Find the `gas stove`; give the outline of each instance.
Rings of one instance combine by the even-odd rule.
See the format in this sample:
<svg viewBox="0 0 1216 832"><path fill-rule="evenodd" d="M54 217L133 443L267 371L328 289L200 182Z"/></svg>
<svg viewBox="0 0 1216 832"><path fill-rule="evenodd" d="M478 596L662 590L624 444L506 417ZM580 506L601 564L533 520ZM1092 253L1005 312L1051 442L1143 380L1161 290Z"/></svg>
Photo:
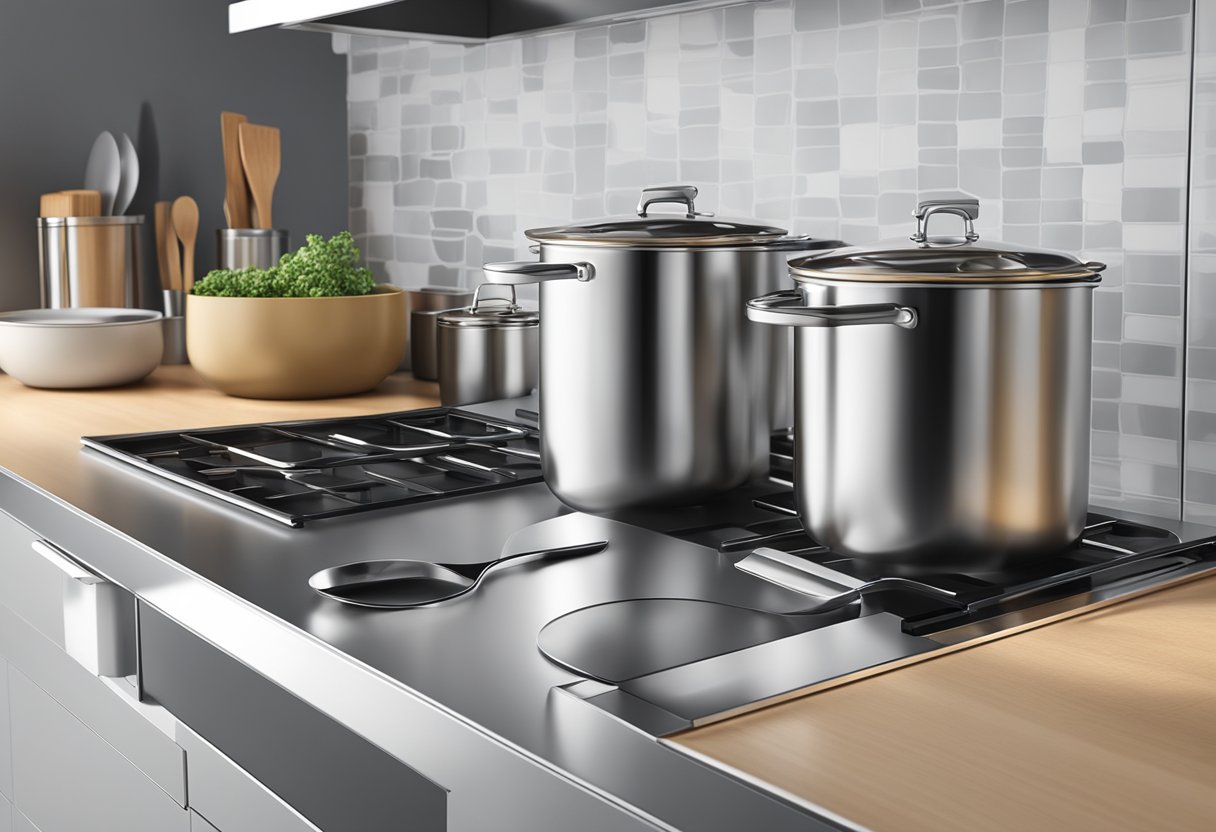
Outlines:
<svg viewBox="0 0 1216 832"><path fill-rule="evenodd" d="M315 520L490 491L505 487L541 481L536 427L502 422L459 409L435 408L373 416L82 438L82 444L148 472L296 528Z"/></svg>
<svg viewBox="0 0 1216 832"><path fill-rule="evenodd" d="M519 546L535 549L607 540L607 550L582 560L501 571L503 580L483 589L508 609L553 610L509 637L529 641L530 661L551 662L583 679L558 687L560 693L657 737L1108 604L1216 569L1216 531L1102 510L1092 510L1083 539L1067 550L1005 572L922 575L885 585L829 612L815 612L807 599L735 568L757 549L777 550L810 572L833 576L836 589L879 578L866 565L819 547L802 529L793 504L791 436L783 432L773 436L771 475L702 506L620 512L602 518L568 512L521 530ZM426 502L507 499L541 483L537 416L515 401L463 409L441 408L363 417L82 439L86 446L139 469L287 525L320 524L331 517ZM536 594L549 576L571 575L570 593L558 599ZM481 633L472 617L467 638L506 639L509 631L496 616L492 633Z"/></svg>

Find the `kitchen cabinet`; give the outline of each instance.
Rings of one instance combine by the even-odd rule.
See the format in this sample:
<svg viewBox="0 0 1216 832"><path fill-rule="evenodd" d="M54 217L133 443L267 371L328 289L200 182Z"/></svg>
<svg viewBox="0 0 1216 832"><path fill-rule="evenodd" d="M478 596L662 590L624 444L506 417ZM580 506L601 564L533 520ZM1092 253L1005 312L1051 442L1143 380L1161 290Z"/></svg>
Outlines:
<svg viewBox="0 0 1216 832"><path fill-rule="evenodd" d="M12 784L10 713L7 681L8 663L0 656L0 796L6 800L5 806L11 802L13 793ZM7 815L7 810L0 806L0 816Z"/></svg>
<svg viewBox="0 0 1216 832"><path fill-rule="evenodd" d="M0 511L0 802L0 832L16 829L39 832L79 832L86 829L169 832L199 832L213 829L201 815L187 810L187 752L177 741L179 734L186 735L193 755L189 790L226 822L223 832L317 832L312 826L225 756L193 734L157 703L141 702L134 679L98 677L65 651L72 638L70 625L65 627L65 600L77 589L72 579L32 548L38 535Z"/></svg>
<svg viewBox="0 0 1216 832"><path fill-rule="evenodd" d="M179 726L178 738L189 759L190 798L193 809L206 815L195 821L192 817L192 832L282 832L319 832L318 828L304 818L285 802L199 736L184 726Z"/></svg>
<svg viewBox="0 0 1216 832"><path fill-rule="evenodd" d="M189 832L189 813L142 772L21 672L9 669L9 692L11 712L14 791L19 809L43 832L79 832L86 829L123 830L127 832Z"/></svg>

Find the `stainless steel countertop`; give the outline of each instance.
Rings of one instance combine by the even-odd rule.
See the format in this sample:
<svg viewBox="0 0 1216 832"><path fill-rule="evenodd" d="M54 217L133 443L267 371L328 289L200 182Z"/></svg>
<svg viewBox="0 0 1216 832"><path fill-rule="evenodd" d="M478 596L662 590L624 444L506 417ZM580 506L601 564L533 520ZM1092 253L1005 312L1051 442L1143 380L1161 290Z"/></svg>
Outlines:
<svg viewBox="0 0 1216 832"><path fill-rule="evenodd" d="M294 530L173 485L83 448L81 498L72 507L11 474L0 478L0 507L176 621L451 791L451 830L567 829L798 830L849 828L848 823L782 795L759 789L664 744L561 688L582 680L545 660L536 648L536 634L547 621L582 606L623 598L671 596L721 600L777 611L799 608L801 597L743 574L714 550L608 519L570 512L541 485L521 486L479 496L333 519ZM438 607L377 612L349 607L313 593L306 580L319 569L355 560L401 557L453 562L489 560L502 554L603 539L611 545L604 553L562 562L518 567L490 576L477 592ZM1154 518L1149 521L1190 538L1213 531ZM497 415L510 418L519 402L503 403Z"/></svg>
<svg viewBox="0 0 1216 832"><path fill-rule="evenodd" d="M73 507L12 474L0 478L0 507L165 614L451 791L451 830L635 829L732 830L746 826L768 830L841 828L804 806L757 789L686 756L556 687L582 680L546 661L535 647L536 633L551 619L582 606L620 598L669 595L726 600L773 611L798 607L800 597L740 573L715 551L611 520L569 512L542 485L520 486L485 495L316 522L303 529L291 529L173 485L83 448L81 497ZM452 562L489 560L502 554L601 538L611 545L601 554L564 562L514 568L489 577L476 593L437 607L394 611L358 610L321 597L306 582L319 569L354 560L403 557Z"/></svg>

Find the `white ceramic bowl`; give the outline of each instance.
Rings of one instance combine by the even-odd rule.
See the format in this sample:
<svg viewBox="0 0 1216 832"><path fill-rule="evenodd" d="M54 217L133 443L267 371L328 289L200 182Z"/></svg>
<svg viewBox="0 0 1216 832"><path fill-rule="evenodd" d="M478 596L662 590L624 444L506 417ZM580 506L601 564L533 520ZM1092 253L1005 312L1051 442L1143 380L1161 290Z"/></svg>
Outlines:
<svg viewBox="0 0 1216 832"><path fill-rule="evenodd" d="M159 365L163 352L162 317L161 312L118 308L73 308L28 310L0 313L0 369L30 387L65 389L111 387L140 381Z"/></svg>

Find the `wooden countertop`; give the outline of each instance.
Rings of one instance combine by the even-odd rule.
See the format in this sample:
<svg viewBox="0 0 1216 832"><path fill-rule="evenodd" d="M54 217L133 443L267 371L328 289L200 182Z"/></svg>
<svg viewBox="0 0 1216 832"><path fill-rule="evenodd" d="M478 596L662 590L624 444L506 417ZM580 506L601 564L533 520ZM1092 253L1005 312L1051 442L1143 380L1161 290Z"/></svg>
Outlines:
<svg viewBox="0 0 1216 832"><path fill-rule="evenodd" d="M678 735L674 743L721 762L878 832L1049 830L1208 831L1216 828L1216 577L1186 583L1076 617Z"/></svg>
<svg viewBox="0 0 1216 832"><path fill-rule="evenodd" d="M72 503L81 463L80 436L192 428L246 423L354 415L438 406L438 384L419 381L406 373L395 374L369 393L344 398L308 401L270 401L230 397L209 388L189 365L162 365L141 384L104 390L40 390L26 387L7 375L0 374L0 465L31 481L63 499Z"/></svg>

